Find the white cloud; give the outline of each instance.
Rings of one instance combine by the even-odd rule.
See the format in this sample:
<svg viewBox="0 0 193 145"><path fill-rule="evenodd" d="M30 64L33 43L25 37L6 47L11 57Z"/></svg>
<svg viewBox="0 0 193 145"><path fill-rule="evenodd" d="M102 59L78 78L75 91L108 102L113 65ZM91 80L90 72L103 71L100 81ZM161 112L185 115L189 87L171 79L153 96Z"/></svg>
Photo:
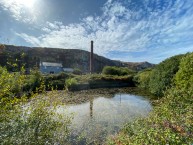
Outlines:
<svg viewBox="0 0 193 145"><path fill-rule="evenodd" d="M53 47L68 48L72 48L88 50L90 44L90 40L94 40L95 46L95 53L97 53L104 56L108 53L112 51L123 52L130 52L151 51L152 58L156 59L155 55L161 59L158 60L161 60L162 53L166 55L165 57L172 55L169 51L173 53L177 50L181 53L191 50L193 45L193 25L191 22L193 19L192 10L193 12L193 1L188 1L184 2L179 0L173 3L169 0L165 1L158 0L154 2L150 1L143 1L141 5L145 8L142 8L137 6L130 9L125 5L123 3L110 0L104 5L103 10L103 15L99 16L89 16L83 19L80 23L76 23L68 25L63 25L62 22L47 22L42 29L46 33L37 38L23 33L18 35L27 41L35 46ZM183 47L188 47L188 49L182 49L182 43L187 45ZM151 61L151 56L148 57L143 57ZM156 52L160 53L160 58L156 53ZM152 3L156 6L153 7L149 7L153 4ZM167 54L162 51L167 50Z"/></svg>
<svg viewBox="0 0 193 145"><path fill-rule="evenodd" d="M39 46L41 42L39 39L41 38L37 38L33 36L30 36L24 33L19 33L21 34L17 33L16 34L16 35L21 37L26 40L26 42L33 44L35 46Z"/></svg>
<svg viewBox="0 0 193 145"><path fill-rule="evenodd" d="M29 7L28 8L29 4L34 5L35 1L36 0L32 0L34 1L34 3L30 2L26 2L22 0L0 0L0 7L4 8L2 9L11 13L11 15L15 20L24 22L25 23L32 23L36 20L37 14L37 10L35 10L35 7Z"/></svg>
<svg viewBox="0 0 193 145"><path fill-rule="evenodd" d="M46 27L43 27L41 30L47 33L51 32L52 30Z"/></svg>

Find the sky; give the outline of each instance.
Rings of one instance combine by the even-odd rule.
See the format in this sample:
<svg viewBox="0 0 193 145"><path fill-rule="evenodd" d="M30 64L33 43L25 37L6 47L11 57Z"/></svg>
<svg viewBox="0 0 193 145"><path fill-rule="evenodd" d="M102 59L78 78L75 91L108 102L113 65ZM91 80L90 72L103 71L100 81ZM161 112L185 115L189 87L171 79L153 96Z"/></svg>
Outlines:
<svg viewBox="0 0 193 145"><path fill-rule="evenodd" d="M115 60L119 60L127 62L138 62L147 61L153 63L158 63L171 56L188 52L193 52L193 0L0 0L0 43L13 45L35 47L47 47L69 49L80 49L90 51L90 41L94 40L94 53Z"/></svg>

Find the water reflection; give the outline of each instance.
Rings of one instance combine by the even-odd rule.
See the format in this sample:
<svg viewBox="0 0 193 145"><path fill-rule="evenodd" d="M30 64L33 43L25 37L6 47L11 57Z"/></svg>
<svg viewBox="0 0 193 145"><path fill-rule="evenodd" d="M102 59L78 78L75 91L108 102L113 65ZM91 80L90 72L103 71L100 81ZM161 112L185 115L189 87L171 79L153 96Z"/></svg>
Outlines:
<svg viewBox="0 0 193 145"><path fill-rule="evenodd" d="M148 100L143 98L143 97L138 96L129 94L115 94L114 97L110 98L103 96L96 98L92 98L86 103L81 104L73 105L62 106L58 107L57 112L63 114L69 114L73 113L74 115L74 120L73 118L71 129L72 127L72 133L74 137L79 135L83 133L87 139L91 142L97 138L98 141L102 141L107 135L117 133L124 124L130 121L133 121L135 118L144 117L148 115L152 108Z"/></svg>
<svg viewBox="0 0 193 145"><path fill-rule="evenodd" d="M90 101L90 118L94 117L93 116L93 100L95 99L91 98Z"/></svg>

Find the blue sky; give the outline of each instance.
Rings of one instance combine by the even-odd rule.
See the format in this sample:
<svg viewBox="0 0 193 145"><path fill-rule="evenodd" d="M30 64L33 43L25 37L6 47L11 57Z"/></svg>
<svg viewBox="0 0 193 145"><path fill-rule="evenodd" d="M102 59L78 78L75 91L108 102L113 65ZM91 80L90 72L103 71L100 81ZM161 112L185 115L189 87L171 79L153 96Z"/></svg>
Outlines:
<svg viewBox="0 0 193 145"><path fill-rule="evenodd" d="M49 47L69 49L77 49L90 50L90 41L94 39L94 51L96 54L104 56L111 59L134 62L148 61L152 63L158 63L169 57L174 55L193 51L193 0L110 0L0 0L0 43L26 46L43 47Z"/></svg>

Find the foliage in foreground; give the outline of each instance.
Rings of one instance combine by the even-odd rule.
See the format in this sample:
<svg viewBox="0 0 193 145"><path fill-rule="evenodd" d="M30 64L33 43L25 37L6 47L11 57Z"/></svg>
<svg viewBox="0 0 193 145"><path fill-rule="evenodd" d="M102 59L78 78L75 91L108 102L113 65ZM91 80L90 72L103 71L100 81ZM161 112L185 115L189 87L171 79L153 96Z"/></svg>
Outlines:
<svg viewBox="0 0 193 145"><path fill-rule="evenodd" d="M21 72L22 73L17 72L13 73L9 73L6 68L4 68L0 67L0 105L4 105L15 98L19 98L24 95L36 90L40 85L41 77L39 73L35 71L33 71L31 75L25 75L25 74Z"/></svg>
<svg viewBox="0 0 193 145"><path fill-rule="evenodd" d="M23 73L10 73L4 68L0 67L0 143L3 144L53 144L57 143L58 144L62 144L67 143L67 139L68 137L69 131L68 127L70 123L70 118L66 116L62 116L56 113L56 109L54 103L59 104L59 102L53 102L53 99L51 97L52 103L46 99L49 97L45 99L39 98L34 104L32 100L28 104L29 98L28 94L26 98L26 91L29 91L35 87L37 87L36 92L40 92L45 93L45 86L43 81L39 87L35 86L38 80L38 83L41 78L38 73L33 73L27 76ZM32 90L30 98L37 97L38 94L35 94Z"/></svg>
<svg viewBox="0 0 193 145"><path fill-rule="evenodd" d="M65 117L55 113L55 108L49 109L50 105L48 101L39 99L36 103L32 104L33 103L27 104L17 105L11 108L10 110L1 108L1 113L0 118L1 116L0 125L0 140L2 144L35 144L33 145L40 144L55 144L53 143L63 144L67 142L67 136L68 138L69 131L68 127L70 123L70 118Z"/></svg>

